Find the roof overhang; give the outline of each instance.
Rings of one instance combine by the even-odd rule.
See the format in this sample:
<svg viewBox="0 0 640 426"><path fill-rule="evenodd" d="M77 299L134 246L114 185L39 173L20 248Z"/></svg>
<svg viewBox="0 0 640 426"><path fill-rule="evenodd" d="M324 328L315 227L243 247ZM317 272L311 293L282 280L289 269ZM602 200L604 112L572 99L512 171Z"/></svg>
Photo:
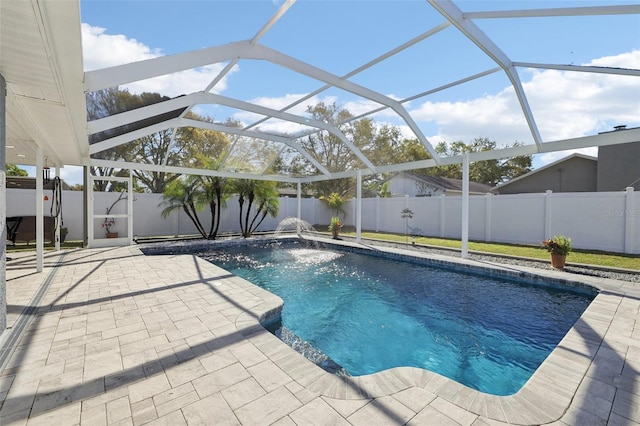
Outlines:
<svg viewBox="0 0 640 426"><path fill-rule="evenodd" d="M6 81L6 163L35 165L38 148L42 150L48 166L82 165L88 157L88 145L86 127L86 108L83 83L84 77L83 69L79 2L75 0L25 0L23 1L0 1L0 73Z"/></svg>

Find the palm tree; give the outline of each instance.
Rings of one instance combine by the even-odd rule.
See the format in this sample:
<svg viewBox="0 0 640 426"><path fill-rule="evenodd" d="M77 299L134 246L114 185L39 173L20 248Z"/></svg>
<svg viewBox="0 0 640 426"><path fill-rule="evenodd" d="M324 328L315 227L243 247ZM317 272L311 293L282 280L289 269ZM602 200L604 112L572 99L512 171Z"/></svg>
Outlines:
<svg viewBox="0 0 640 426"><path fill-rule="evenodd" d="M333 192L328 196L321 196L319 199L327 203L327 206L331 209L335 211L335 215L334 216L338 217L340 212L346 217L346 211L344 207L348 200L337 193Z"/></svg>
<svg viewBox="0 0 640 426"><path fill-rule="evenodd" d="M201 194L203 202L209 205L211 216L211 223L207 238L210 239L215 239L219 230L221 215L221 208L226 207L226 203L229 197L230 180L226 178L218 176L199 176L200 185L203 190ZM205 168L213 170L218 170L222 160L222 156L217 159L208 158L202 154L197 157L199 162Z"/></svg>
<svg viewBox="0 0 640 426"><path fill-rule="evenodd" d="M207 238L207 234L199 219L198 214L204 207L200 184L196 177L190 176L191 177L177 179L170 183L165 189L162 196L163 200L161 204L166 206L161 213L162 218L167 218L173 211L183 210L192 221L203 238Z"/></svg>
<svg viewBox="0 0 640 426"><path fill-rule="evenodd" d="M279 209L279 196L275 182L263 182L256 188L256 201L258 202L259 206L251 222L249 229L254 230L258 228L267 216L267 214L273 217L277 216ZM255 222L260 215L260 218L257 224Z"/></svg>
<svg viewBox="0 0 640 426"><path fill-rule="evenodd" d="M236 188L240 208L239 217L241 233L244 238L250 237L257 228L264 220L268 214L274 218L278 213L279 200L275 182L252 180L238 180L236 183ZM253 206L256 205L255 211L251 219L251 214ZM246 211L244 210L246 202Z"/></svg>

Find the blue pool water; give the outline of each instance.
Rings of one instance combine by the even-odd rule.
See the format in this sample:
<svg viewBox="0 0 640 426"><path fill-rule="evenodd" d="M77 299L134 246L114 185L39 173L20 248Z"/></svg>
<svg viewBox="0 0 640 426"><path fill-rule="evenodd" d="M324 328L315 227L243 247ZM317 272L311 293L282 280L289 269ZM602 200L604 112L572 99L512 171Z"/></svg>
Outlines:
<svg viewBox="0 0 640 426"><path fill-rule="evenodd" d="M512 395L523 385L575 322L593 298L589 295L517 283L350 252L306 248L296 245L272 248L240 247L207 252L203 257L229 271L280 296L285 301L281 317L282 325L299 337L323 352L353 376L364 375L399 366L413 366L439 373L477 390L498 395Z"/></svg>

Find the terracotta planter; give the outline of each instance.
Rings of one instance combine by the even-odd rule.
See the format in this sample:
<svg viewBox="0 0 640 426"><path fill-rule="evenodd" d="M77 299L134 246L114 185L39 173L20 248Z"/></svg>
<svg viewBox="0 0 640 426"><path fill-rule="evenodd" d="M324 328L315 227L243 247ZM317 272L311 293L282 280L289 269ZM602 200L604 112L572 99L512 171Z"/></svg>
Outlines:
<svg viewBox="0 0 640 426"><path fill-rule="evenodd" d="M106 233L106 238L118 238L118 233L116 232L110 232Z"/></svg>
<svg viewBox="0 0 640 426"><path fill-rule="evenodd" d="M562 269L565 267L566 261L566 255L556 254L551 254L551 263L553 268Z"/></svg>

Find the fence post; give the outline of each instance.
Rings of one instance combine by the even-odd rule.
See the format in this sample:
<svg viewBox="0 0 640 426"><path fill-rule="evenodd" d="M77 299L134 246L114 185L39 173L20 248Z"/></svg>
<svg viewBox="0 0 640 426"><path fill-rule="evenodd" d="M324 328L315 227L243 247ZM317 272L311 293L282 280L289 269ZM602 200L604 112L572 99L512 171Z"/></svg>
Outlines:
<svg viewBox="0 0 640 426"><path fill-rule="evenodd" d="M178 237L180 234L180 217L182 213L182 209L181 209L177 211L177 214L173 215L173 228L175 237Z"/></svg>
<svg viewBox="0 0 640 426"><path fill-rule="evenodd" d="M375 211L375 232L379 232L380 212L380 196L376 194Z"/></svg>
<svg viewBox="0 0 640 426"><path fill-rule="evenodd" d="M624 224L625 228L624 233L624 253L630 254L634 252L635 235L636 235L635 231L636 219L638 213L635 208L634 189L633 187L627 187L625 197L625 219Z"/></svg>
<svg viewBox="0 0 640 426"><path fill-rule="evenodd" d="M445 195L443 192L440 197L440 237L444 239L445 233Z"/></svg>
<svg viewBox="0 0 640 426"><path fill-rule="evenodd" d="M490 243L491 239L491 228L492 216L491 218L492 210L492 204L491 202L493 194L489 193L486 193L485 200L485 241Z"/></svg>
<svg viewBox="0 0 640 426"><path fill-rule="evenodd" d="M545 193L545 209L544 230L544 234L542 239L546 239L551 237L550 233L551 225L552 214L551 209L551 202L552 190L547 190Z"/></svg>
<svg viewBox="0 0 640 426"><path fill-rule="evenodd" d="M299 180L297 183L297 199L296 197L297 203L297 209L296 216L299 222L301 219L302 202L301 191L301 183Z"/></svg>
<svg viewBox="0 0 640 426"><path fill-rule="evenodd" d="M352 209L352 219L353 217L352 221L354 226L356 225L355 220L355 219L357 216L357 199L358 198L354 197L351 199ZM345 219L344 223L346 226L346 216Z"/></svg>

